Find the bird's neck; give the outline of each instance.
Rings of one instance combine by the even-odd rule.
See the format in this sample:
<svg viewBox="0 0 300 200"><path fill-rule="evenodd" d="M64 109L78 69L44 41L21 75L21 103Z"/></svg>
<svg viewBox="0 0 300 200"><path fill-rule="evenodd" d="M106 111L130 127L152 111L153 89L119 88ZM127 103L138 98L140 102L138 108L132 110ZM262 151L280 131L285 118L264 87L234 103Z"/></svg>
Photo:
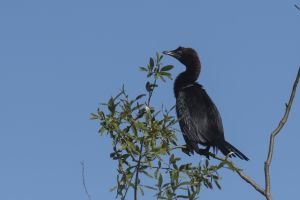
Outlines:
<svg viewBox="0 0 300 200"><path fill-rule="evenodd" d="M201 67L200 62L196 64L191 66L186 67L186 71L183 72L179 74L175 80L174 85L174 91L176 97L179 91L179 90L190 85L191 85L196 82L200 74Z"/></svg>

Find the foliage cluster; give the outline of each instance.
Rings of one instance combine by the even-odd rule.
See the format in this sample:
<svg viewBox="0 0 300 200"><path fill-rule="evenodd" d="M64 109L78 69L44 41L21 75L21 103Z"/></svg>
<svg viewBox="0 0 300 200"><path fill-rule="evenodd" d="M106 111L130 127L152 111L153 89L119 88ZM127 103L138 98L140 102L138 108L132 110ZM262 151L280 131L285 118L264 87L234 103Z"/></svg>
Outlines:
<svg viewBox="0 0 300 200"><path fill-rule="evenodd" d="M131 99L123 87L119 93L115 96L110 98L107 103L101 104L96 113L91 114L92 119L99 120L100 124L99 133L110 137L112 142L112 150L110 157L117 162L117 185L111 189L116 192L116 197L125 200L129 190L133 192L134 199L138 199L138 193L144 195L146 189L153 192L157 199L187 199L192 200L198 198L201 186L212 189L214 184L220 189L218 170L224 166L225 162L222 162L217 165L210 165L208 159L204 162L196 164L188 163L183 162L180 157L176 156L175 151L185 147L177 145L176 128L177 119L171 115L171 111L175 108L168 109L163 106L157 110L151 103L152 96L155 90L158 86L158 82L162 83L172 78L170 71L174 66L168 65L162 66L162 56L157 52L155 58L150 58L149 62L146 67L140 67L141 72L146 72L147 80L145 84L145 94L140 94Z"/></svg>

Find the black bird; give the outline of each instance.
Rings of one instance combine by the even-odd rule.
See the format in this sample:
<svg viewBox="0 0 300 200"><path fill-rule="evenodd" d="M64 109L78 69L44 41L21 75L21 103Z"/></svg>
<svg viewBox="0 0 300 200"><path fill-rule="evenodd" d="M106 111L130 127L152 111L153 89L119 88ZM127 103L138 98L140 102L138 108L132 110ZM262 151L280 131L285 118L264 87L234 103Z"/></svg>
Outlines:
<svg viewBox="0 0 300 200"><path fill-rule="evenodd" d="M187 154L194 153L194 151L199 154L208 157L208 153L211 146L216 151L218 148L225 156L232 152L231 156L238 157L243 160L250 160L236 148L225 140L222 122L221 118L216 106L201 85L196 82L200 74L201 66L199 58L196 51L191 48L178 47L176 50L170 51L164 51L163 54L171 56L179 60L182 64L186 66L186 70L178 75L174 83L174 91L176 99L176 111L180 126L186 145L186 149L182 150ZM198 143L207 147L204 149L199 149Z"/></svg>

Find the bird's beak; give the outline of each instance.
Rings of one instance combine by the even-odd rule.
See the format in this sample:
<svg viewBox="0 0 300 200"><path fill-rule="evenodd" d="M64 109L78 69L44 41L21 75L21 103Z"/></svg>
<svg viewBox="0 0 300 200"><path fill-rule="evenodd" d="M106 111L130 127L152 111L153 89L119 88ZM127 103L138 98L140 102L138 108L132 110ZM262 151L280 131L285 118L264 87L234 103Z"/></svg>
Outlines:
<svg viewBox="0 0 300 200"><path fill-rule="evenodd" d="M166 55L173 56L171 57L176 57L177 54L173 51L163 51L162 53Z"/></svg>

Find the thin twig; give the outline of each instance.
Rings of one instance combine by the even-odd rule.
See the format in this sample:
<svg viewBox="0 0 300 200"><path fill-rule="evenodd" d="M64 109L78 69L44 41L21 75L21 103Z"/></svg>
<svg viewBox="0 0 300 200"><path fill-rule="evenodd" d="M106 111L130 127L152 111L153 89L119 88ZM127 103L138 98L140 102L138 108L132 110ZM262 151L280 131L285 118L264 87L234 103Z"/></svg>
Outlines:
<svg viewBox="0 0 300 200"><path fill-rule="evenodd" d="M294 6L300 11L300 7L299 6L295 4Z"/></svg>
<svg viewBox="0 0 300 200"><path fill-rule="evenodd" d="M265 195L267 200L271 200L272 199L270 191L270 174L269 170L272 159L273 154L274 144L275 138L277 135L281 130L285 124L288 118L289 112L290 112L293 101L296 91L300 76L300 67L299 67L296 79L295 79L290 97L288 104L286 104L285 113L278 125L278 127L272 132L270 137L268 154L267 159L265 162L264 166L265 176Z"/></svg>
<svg viewBox="0 0 300 200"><path fill-rule="evenodd" d="M134 200L137 200L138 183L139 181L138 182L139 178L139 171L141 160L143 156L142 157L143 146L143 142L141 142L140 149L140 154L136 169L136 174L134 188Z"/></svg>
<svg viewBox="0 0 300 200"><path fill-rule="evenodd" d="M150 102L153 94L154 88L155 88L157 83L157 79L155 77L154 83L152 85L154 86L152 90L150 91L149 92L148 101L147 102L147 106L150 106Z"/></svg>
<svg viewBox="0 0 300 200"><path fill-rule="evenodd" d="M131 183L134 176L134 175L131 176L131 177L128 185L123 196L122 195L121 200L125 200L127 193L130 187L130 183ZM137 169L136 167L132 174L135 174L135 173Z"/></svg>
<svg viewBox="0 0 300 200"><path fill-rule="evenodd" d="M138 185L139 181L139 171L143 156L142 152L143 150L143 140L141 141L140 150L140 154L138 159L137 164L133 173L134 174L135 172L135 176L134 191L134 200L137 200ZM147 106L150 107L150 103L153 93L153 92L155 88L152 89L153 90L148 91L149 97L148 95L148 99L146 103ZM125 194L122 199L125 199L126 196L129 188L130 187L129 185L126 189ZM154 81L153 86L156 87L156 84L157 80L155 77ZM133 175L130 180L130 184L131 182L131 181L134 175Z"/></svg>
<svg viewBox="0 0 300 200"><path fill-rule="evenodd" d="M163 167L151 166L152 167L148 166L146 167L148 167L156 169L159 169L168 170L168 171L172 169L168 167Z"/></svg>
<svg viewBox="0 0 300 200"><path fill-rule="evenodd" d="M87 189L85 181L85 166L84 161L79 162L81 163L82 169L82 181L85 191L86 194L89 200L93 200L92 199Z"/></svg>
<svg viewBox="0 0 300 200"><path fill-rule="evenodd" d="M142 156L143 146L143 139L141 142L140 149L140 153L136 169L136 174L134 186L134 200L137 200L137 195L139 179L139 170L141 162L143 155ZM152 90L147 93L149 93L148 100L146 104L149 108L150 106L150 102L153 94L154 88ZM156 86L157 79L155 77L153 85L155 88Z"/></svg>

